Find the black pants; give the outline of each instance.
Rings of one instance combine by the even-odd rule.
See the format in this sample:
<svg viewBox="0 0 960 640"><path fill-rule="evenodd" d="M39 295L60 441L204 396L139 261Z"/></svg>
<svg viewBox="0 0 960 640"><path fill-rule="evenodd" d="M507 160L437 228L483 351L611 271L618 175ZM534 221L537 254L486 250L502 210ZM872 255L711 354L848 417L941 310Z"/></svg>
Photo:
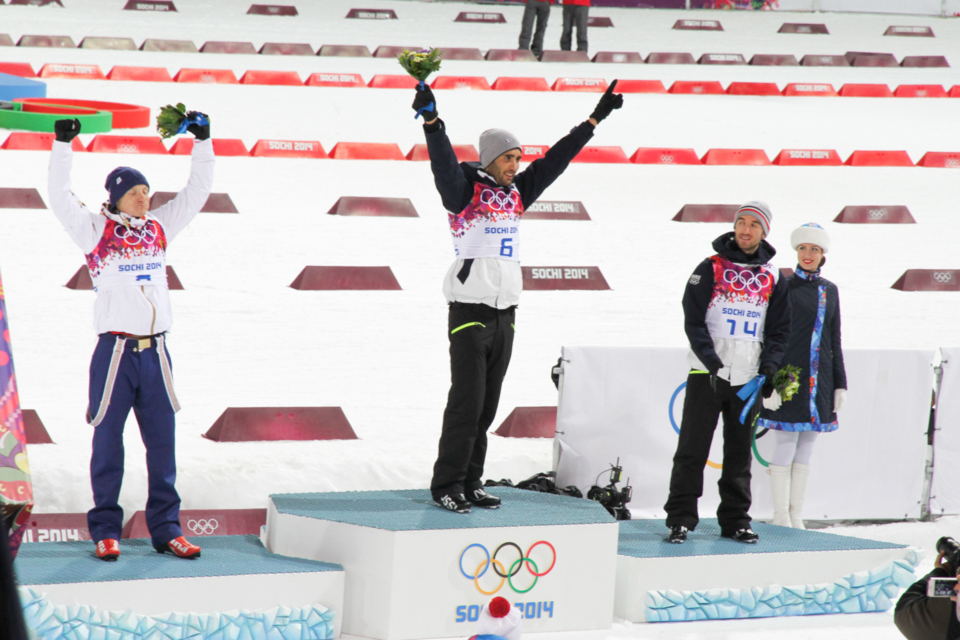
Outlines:
<svg viewBox="0 0 960 640"><path fill-rule="evenodd" d="M515 307L501 310L482 304L452 303L449 310L449 329L451 368L451 386L444 415L438 455L434 468L431 491L435 498L448 493L464 493L480 487L487 445L487 431L496 415L502 383L510 361L514 334Z"/></svg>
<svg viewBox="0 0 960 640"><path fill-rule="evenodd" d="M588 48L587 34L589 6L569 5L563 5L563 24L560 45L561 50L567 51L571 50L572 34L574 25L576 25L577 35L577 51L587 52Z"/></svg>
<svg viewBox="0 0 960 640"><path fill-rule="evenodd" d="M543 52L543 41L550 13L550 0L527 0L522 20L521 32L519 39L519 49L524 50L531 49L531 33L532 35L532 51L538 58ZM536 21L536 29L534 30L534 21Z"/></svg>
<svg viewBox="0 0 960 640"><path fill-rule="evenodd" d="M699 522L697 503L703 492L703 476L718 418L722 414L724 446L721 477L718 484L721 501L717 514L722 533L732 533L739 529L748 527L751 519L748 513L751 503L751 435L753 417L762 403L758 401L752 409L745 424L741 424L739 417L745 403L735 395L743 386L731 386L728 381L717 379L715 392L711 389L708 373L691 373L688 377L678 444L673 463L668 500L664 507L667 514L666 526L682 525L693 531Z"/></svg>

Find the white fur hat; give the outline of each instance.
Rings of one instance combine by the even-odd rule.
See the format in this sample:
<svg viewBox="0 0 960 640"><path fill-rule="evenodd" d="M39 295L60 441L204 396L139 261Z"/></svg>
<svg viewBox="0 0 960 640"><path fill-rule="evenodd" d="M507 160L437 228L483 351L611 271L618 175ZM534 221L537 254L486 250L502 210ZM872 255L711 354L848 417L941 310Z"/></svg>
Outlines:
<svg viewBox="0 0 960 640"><path fill-rule="evenodd" d="M831 240L827 231L817 224L811 222L800 226L793 231L790 238L793 249L796 250L800 244L810 244L819 246L825 255L829 250Z"/></svg>
<svg viewBox="0 0 960 640"><path fill-rule="evenodd" d="M477 624L478 635L485 634L500 636L508 640L521 640L522 626L522 615L519 609L511 606L507 600L501 597L496 597L481 612Z"/></svg>

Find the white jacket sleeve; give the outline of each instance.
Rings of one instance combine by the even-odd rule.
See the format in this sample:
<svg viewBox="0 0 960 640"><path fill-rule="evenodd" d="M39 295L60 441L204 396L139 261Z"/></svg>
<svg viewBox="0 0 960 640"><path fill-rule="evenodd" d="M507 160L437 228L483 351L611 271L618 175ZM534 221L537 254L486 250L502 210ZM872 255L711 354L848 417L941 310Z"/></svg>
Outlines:
<svg viewBox="0 0 960 640"><path fill-rule="evenodd" d="M168 243L183 230L202 209L212 189L215 158L211 139L201 141L195 140L192 153L191 173L186 187L177 194L175 198L149 213L162 223Z"/></svg>
<svg viewBox="0 0 960 640"><path fill-rule="evenodd" d="M100 241L107 220L104 216L90 212L71 191L70 173L72 166L73 153L70 143L54 141L53 145L48 173L48 198L51 209L75 243L80 247L84 254L90 253Z"/></svg>

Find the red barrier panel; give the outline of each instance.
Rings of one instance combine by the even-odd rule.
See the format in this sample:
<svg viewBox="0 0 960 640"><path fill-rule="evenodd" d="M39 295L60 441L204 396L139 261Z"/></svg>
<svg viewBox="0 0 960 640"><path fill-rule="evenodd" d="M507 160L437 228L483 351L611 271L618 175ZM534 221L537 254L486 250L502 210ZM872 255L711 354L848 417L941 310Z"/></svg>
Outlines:
<svg viewBox="0 0 960 640"><path fill-rule="evenodd" d="M263 140L259 140L251 150L250 155L258 157L291 158L304 158L327 159L327 155L318 141Z"/></svg>
<svg viewBox="0 0 960 640"><path fill-rule="evenodd" d="M544 157L550 147L545 145L522 145L521 149L522 157L522 162L529 162Z"/></svg>
<svg viewBox="0 0 960 640"><path fill-rule="evenodd" d="M10 0L10 6L18 5L41 6L46 6L55 4L63 8L62 0Z"/></svg>
<svg viewBox="0 0 960 640"><path fill-rule="evenodd" d="M475 146L468 144L454 144L452 146L459 162L479 162L479 155ZM405 157L411 161L429 161L429 155L427 145L422 143L414 145Z"/></svg>
<svg viewBox="0 0 960 640"><path fill-rule="evenodd" d="M299 75L293 71L278 71L248 70L240 79L240 84L261 85L268 85L303 86L304 84Z"/></svg>
<svg viewBox="0 0 960 640"><path fill-rule="evenodd" d="M206 84L235 84L239 82L232 70L216 69L181 69L174 77L174 82L208 83Z"/></svg>
<svg viewBox="0 0 960 640"><path fill-rule="evenodd" d="M941 85L899 85L894 93L895 97L922 98L945 98L949 96Z"/></svg>
<svg viewBox="0 0 960 640"><path fill-rule="evenodd" d="M502 13L490 13L474 12L460 12L455 19L454 22L505 23L507 23Z"/></svg>
<svg viewBox="0 0 960 640"><path fill-rule="evenodd" d="M556 434L557 407L516 407L508 416L495 432L495 434L503 437L522 438L553 438Z"/></svg>
<svg viewBox="0 0 960 640"><path fill-rule="evenodd" d="M906 151L854 151L844 164L852 166L903 166L912 167L914 165Z"/></svg>
<svg viewBox="0 0 960 640"><path fill-rule="evenodd" d="M460 60L481 61L484 59L481 51L477 48L455 48L451 47L442 49L443 53L443 60Z"/></svg>
<svg viewBox="0 0 960 640"><path fill-rule="evenodd" d="M522 267L523 287L524 291L551 290L609 290L610 288L599 268L594 266L588 267L527 267Z"/></svg>
<svg viewBox="0 0 960 640"><path fill-rule="evenodd" d="M960 153L928 152L921 159L917 164L917 166L936 168L960 168Z"/></svg>
<svg viewBox="0 0 960 640"><path fill-rule="evenodd" d="M770 165L771 163L764 150L760 149L710 149L701 160L704 165Z"/></svg>
<svg viewBox="0 0 960 640"><path fill-rule="evenodd" d="M644 60L638 52L599 52L591 59L595 63L622 63L643 64Z"/></svg>
<svg viewBox="0 0 960 640"><path fill-rule="evenodd" d="M693 165L701 164L700 160L693 149L685 148L687 149L639 148L631 158L631 162L639 164Z"/></svg>
<svg viewBox="0 0 960 640"><path fill-rule="evenodd" d="M508 49L489 49L484 58L489 61L521 61L536 62L537 58L530 50Z"/></svg>
<svg viewBox="0 0 960 640"><path fill-rule="evenodd" d="M93 290L92 280L90 276L88 268L85 264L76 272L64 286L67 288L75 290ZM168 290L183 290L183 286L174 270L172 266L167 265L166 270L168 286Z"/></svg>
<svg viewBox="0 0 960 640"><path fill-rule="evenodd" d="M266 525L266 508L262 509L223 509L179 510L179 519L183 534L189 538L234 535L252 535L259 536L261 526ZM121 539L151 538L144 511L136 511L122 528Z"/></svg>
<svg viewBox="0 0 960 640"><path fill-rule="evenodd" d="M169 152L163 144L159 136L122 136L97 134L87 147L87 152L108 153L139 154L168 154Z"/></svg>
<svg viewBox="0 0 960 640"><path fill-rule="evenodd" d="M727 88L726 93L730 95L744 95L767 96L782 96L781 92L776 83L750 82L732 82Z"/></svg>
<svg viewBox="0 0 960 640"><path fill-rule="evenodd" d="M676 94L718 95L725 94L722 85L717 81L681 81L677 80L669 89L667 93Z"/></svg>
<svg viewBox="0 0 960 640"><path fill-rule="evenodd" d="M252 4L246 13L250 15L287 16L298 16L298 12L295 6L283 5L266 5Z"/></svg>
<svg viewBox="0 0 960 640"><path fill-rule="evenodd" d="M892 54L865 54L855 54L850 61L851 66L856 67L897 67L900 65ZM850 53L846 56L850 59Z"/></svg>
<svg viewBox="0 0 960 640"><path fill-rule="evenodd" d="M893 93L886 84L845 84L840 88L839 95L843 97L893 97Z"/></svg>
<svg viewBox="0 0 960 640"><path fill-rule="evenodd" d="M628 163L629 161L622 148L618 146L585 146L571 162L592 163Z"/></svg>
<svg viewBox="0 0 960 640"><path fill-rule="evenodd" d="M396 14L392 9L388 10L370 9L351 9L345 17L351 19L373 19L377 20L386 19L398 19Z"/></svg>
<svg viewBox="0 0 960 640"><path fill-rule="evenodd" d="M685 222L708 223L724 223L733 224L737 210L739 209L740 205L706 204L692 205L688 204L683 206L677 214L671 219L674 221Z"/></svg>
<svg viewBox="0 0 960 640"><path fill-rule="evenodd" d="M916 222L909 210L906 206L845 206L833 221L840 223L867 224L915 224Z"/></svg>
<svg viewBox="0 0 960 640"><path fill-rule="evenodd" d="M536 201L524 210L523 217L524 220L589 220L591 219L587 211L582 202L576 201Z"/></svg>
<svg viewBox="0 0 960 640"><path fill-rule="evenodd" d="M15 45L9 34L0 34L0 46L15 46ZM0 0L0 3L2 3L2 0Z"/></svg>
<svg viewBox="0 0 960 640"><path fill-rule="evenodd" d="M553 91L580 92L598 92L602 93L607 90L608 84L604 79L594 78L558 78L555 82L552 88Z"/></svg>
<svg viewBox="0 0 960 640"><path fill-rule="evenodd" d="M14 101L23 103L23 111L40 111L31 107L38 105L78 107L98 111L109 111L112 115L112 125L113 129L122 128L139 128L151 126L150 108L137 105L111 102L54 98L21 98Z"/></svg>
<svg viewBox="0 0 960 640"><path fill-rule="evenodd" d="M329 153L329 158L340 160L405 160L404 156L396 143L371 143L349 142L338 142Z"/></svg>
<svg viewBox="0 0 960 640"><path fill-rule="evenodd" d="M723 27L719 21L711 20L677 20L672 28L676 30L700 30L723 31Z"/></svg>
<svg viewBox="0 0 960 640"><path fill-rule="evenodd" d="M357 439L356 435L340 407L267 407L235 408L231 407L225 410L209 430L203 436L208 439L220 442L265 441L292 440L296 441L311 440L340 440Z"/></svg>
<svg viewBox="0 0 960 640"><path fill-rule="evenodd" d="M956 85L951 88L951 89L949 93L949 97L960 97L960 85Z"/></svg>
<svg viewBox="0 0 960 640"><path fill-rule="evenodd" d="M746 61L742 54L703 54L698 61L698 64L717 65L745 65Z"/></svg>
<svg viewBox="0 0 960 640"><path fill-rule="evenodd" d="M931 269L907 269L891 288L906 291L960 291L960 270L945 269L941 270Z"/></svg>
<svg viewBox="0 0 960 640"><path fill-rule="evenodd" d="M265 43L258 52L262 55L290 55L313 56L315 53L310 44L302 43Z"/></svg>
<svg viewBox="0 0 960 640"><path fill-rule="evenodd" d="M359 74L327 73L313 73L305 83L306 86L335 87L366 87L367 85Z"/></svg>
<svg viewBox="0 0 960 640"><path fill-rule="evenodd" d="M331 215L351 216L386 217L419 217L418 213L410 200L406 198L360 197L353 197L345 196L338 199L327 213Z"/></svg>
<svg viewBox="0 0 960 640"><path fill-rule="evenodd" d="M36 410L22 409L22 417L24 425L24 432L27 445L42 444L55 444L52 440Z"/></svg>
<svg viewBox="0 0 960 640"><path fill-rule="evenodd" d="M791 149L789 150L782 150L773 161L773 165L790 166L841 166L843 163L836 150L809 150Z"/></svg>
<svg viewBox="0 0 960 640"><path fill-rule="evenodd" d="M32 67L29 63L7 62L0 62L0 73L18 76L26 78L35 78L36 74Z"/></svg>
<svg viewBox="0 0 960 640"><path fill-rule="evenodd" d="M666 89L660 80L637 80L623 79L617 81L616 93L666 93Z"/></svg>
<svg viewBox="0 0 960 640"><path fill-rule="evenodd" d="M89 37L85 37L80 43L79 48L85 49L108 50L124 50L137 51L136 45L132 38Z"/></svg>
<svg viewBox="0 0 960 640"><path fill-rule="evenodd" d="M72 48L76 48L74 41L68 36L25 35L18 41L17 46L26 47Z"/></svg>
<svg viewBox="0 0 960 640"><path fill-rule="evenodd" d="M158 11L156 12L169 11L176 12L177 10L172 0L128 0L123 10Z"/></svg>
<svg viewBox="0 0 960 640"><path fill-rule="evenodd" d="M834 97L839 96L831 84L791 83L786 86L783 92L784 96Z"/></svg>
<svg viewBox="0 0 960 640"><path fill-rule="evenodd" d="M799 66L800 63L794 55L777 55L757 54L752 57L749 64L755 66Z"/></svg>
<svg viewBox="0 0 960 640"><path fill-rule="evenodd" d="M372 54L366 46L362 45L322 45L317 54L319 56L344 57L372 57Z"/></svg>
<svg viewBox="0 0 960 640"><path fill-rule="evenodd" d="M456 89L479 90L490 90L491 87L486 78L473 76L438 76L430 86L434 89Z"/></svg>
<svg viewBox="0 0 960 640"><path fill-rule="evenodd" d="M492 90L509 91L549 91L550 87L544 78L522 77L502 77L495 80L492 86Z"/></svg>
<svg viewBox="0 0 960 640"><path fill-rule="evenodd" d="M228 193L211 193L200 212L203 213L239 213ZM150 205L150 210L152 211L162 206L176 197L177 193L159 191L151 194Z"/></svg>
<svg viewBox="0 0 960 640"><path fill-rule="evenodd" d="M231 54L256 54L257 51L251 42L216 41L208 41L201 46L200 51L202 53Z"/></svg>
<svg viewBox="0 0 960 640"><path fill-rule="evenodd" d="M611 28L614 26L611 18L607 17L599 17L589 16L588 19L588 27Z"/></svg>
<svg viewBox="0 0 960 640"><path fill-rule="evenodd" d="M935 67L951 67L944 56L905 56L900 63L902 67L922 68Z"/></svg>
<svg viewBox="0 0 960 640"><path fill-rule="evenodd" d="M811 24L807 23L784 23L778 31L778 33L812 34L830 34L825 24L815 23Z"/></svg>
<svg viewBox="0 0 960 640"><path fill-rule="evenodd" d="M53 143L55 139L55 133L25 132L11 132L3 144L1 148L9 150L35 150L48 151L52 150ZM71 146L74 152L83 152L87 151L78 137L73 139Z"/></svg>
<svg viewBox="0 0 960 640"><path fill-rule="evenodd" d="M290 285L291 288L302 290L402 290L390 267L322 266L306 266Z"/></svg>
<svg viewBox="0 0 960 640"><path fill-rule="evenodd" d="M885 36L901 36L924 37L935 37L931 27L927 26L890 26L884 33Z"/></svg>
<svg viewBox="0 0 960 640"><path fill-rule="evenodd" d="M0 209L46 209L46 206L38 191L33 188L0 188Z"/></svg>
<svg viewBox="0 0 960 640"><path fill-rule="evenodd" d="M409 51L414 52L422 50L422 47L406 46L380 46L373 52L373 57L380 58L395 58L405 51Z"/></svg>
<svg viewBox="0 0 960 640"><path fill-rule="evenodd" d="M841 66L845 67L850 66L850 63L845 56L833 55L806 55L801 60L801 66Z"/></svg>
<svg viewBox="0 0 960 640"><path fill-rule="evenodd" d="M578 51L570 51L544 50L539 59L542 62L583 63L589 63L590 60L586 52Z"/></svg>
<svg viewBox="0 0 960 640"><path fill-rule="evenodd" d="M188 40L174 40L152 39L146 39L139 49L142 51L173 52L186 53L198 53L199 51L194 43Z"/></svg>
<svg viewBox="0 0 960 640"><path fill-rule="evenodd" d="M87 519L87 513L67 513L45 514L32 513L24 526L22 543L40 543L78 541L90 541Z"/></svg>
<svg viewBox="0 0 960 640"><path fill-rule="evenodd" d="M408 89L415 88L418 84L417 80L411 76L407 75L395 75L379 74L373 76L368 86L372 88L386 88L395 89L393 88Z"/></svg>
<svg viewBox="0 0 960 640"><path fill-rule="evenodd" d="M158 67L115 66L114 66L105 78L118 81L139 81L162 82L172 82L172 78L166 68Z"/></svg>
<svg viewBox="0 0 960 640"><path fill-rule="evenodd" d="M646 59L646 64L696 64L694 57L689 53L651 52Z"/></svg>
<svg viewBox="0 0 960 640"><path fill-rule="evenodd" d="M98 65L51 64L46 64L40 69L39 78L91 79L98 80L102 80L106 79Z"/></svg>

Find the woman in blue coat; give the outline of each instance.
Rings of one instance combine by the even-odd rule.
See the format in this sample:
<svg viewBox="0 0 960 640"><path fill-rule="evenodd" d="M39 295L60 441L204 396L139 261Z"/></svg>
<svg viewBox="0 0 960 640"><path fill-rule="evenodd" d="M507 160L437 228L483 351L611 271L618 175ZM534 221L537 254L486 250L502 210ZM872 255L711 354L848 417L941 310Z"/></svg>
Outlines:
<svg viewBox="0 0 960 640"><path fill-rule="evenodd" d="M814 443L819 433L833 431L838 428L837 415L845 400L847 384L841 342L841 319L838 290L835 284L819 275L831 243L827 231L815 223L808 223L794 230L791 235L791 244L798 254L798 265L794 275L787 278L791 310L791 334L781 366L792 365L800 369L800 388L789 401L783 402L778 392L764 400L764 408L758 419L758 428L770 429L776 446L769 467L774 507L773 524L803 529L802 510Z"/></svg>

